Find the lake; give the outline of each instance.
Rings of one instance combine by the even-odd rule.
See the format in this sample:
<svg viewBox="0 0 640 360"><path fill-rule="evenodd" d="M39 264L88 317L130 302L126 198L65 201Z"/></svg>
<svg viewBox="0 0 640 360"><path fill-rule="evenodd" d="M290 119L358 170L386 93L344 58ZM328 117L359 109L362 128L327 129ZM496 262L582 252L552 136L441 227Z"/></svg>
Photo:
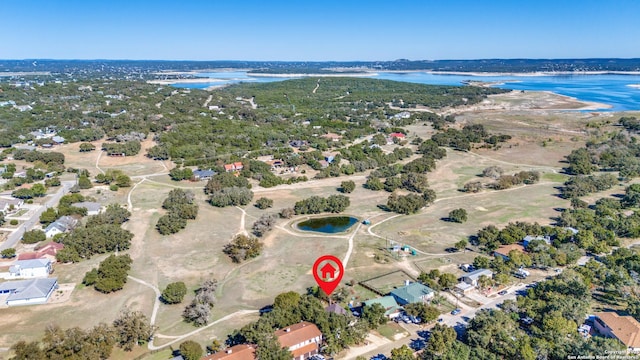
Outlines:
<svg viewBox="0 0 640 360"><path fill-rule="evenodd" d="M297 224L299 230L333 234L334 233L339 233L345 231L358 222L357 218L345 216L333 216L329 217L315 218L306 220Z"/></svg>
<svg viewBox="0 0 640 360"><path fill-rule="evenodd" d="M549 91L563 95L574 97L580 100L602 103L613 106L609 109L602 109L602 111L619 111L640 110L640 88L628 86L640 84L640 75L557 75L531 76L523 75L485 76L437 74L426 72L381 72L370 75L371 78L435 85L462 85L466 80L499 83L496 87L509 89L531 91ZM296 77L283 77L251 76L245 71L230 71L224 72L199 73L198 76L212 79L208 83L174 83L174 87L203 89L208 87L243 82L256 82L261 83L288 80Z"/></svg>

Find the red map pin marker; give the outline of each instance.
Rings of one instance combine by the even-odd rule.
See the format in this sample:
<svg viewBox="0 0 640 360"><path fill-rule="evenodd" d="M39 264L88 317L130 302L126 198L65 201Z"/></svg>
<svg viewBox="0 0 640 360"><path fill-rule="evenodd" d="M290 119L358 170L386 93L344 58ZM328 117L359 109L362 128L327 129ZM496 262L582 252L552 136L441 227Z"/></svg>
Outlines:
<svg viewBox="0 0 640 360"><path fill-rule="evenodd" d="M340 260L332 255L324 255L316 260L313 267L313 274L316 281L320 288L329 296L338 286L344 274L344 269Z"/></svg>

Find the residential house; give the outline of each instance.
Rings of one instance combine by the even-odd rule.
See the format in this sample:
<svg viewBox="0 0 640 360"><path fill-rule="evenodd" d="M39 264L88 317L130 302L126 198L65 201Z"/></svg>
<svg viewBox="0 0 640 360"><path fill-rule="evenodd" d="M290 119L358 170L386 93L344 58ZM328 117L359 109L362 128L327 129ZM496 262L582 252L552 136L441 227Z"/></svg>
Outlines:
<svg viewBox="0 0 640 360"><path fill-rule="evenodd" d="M53 242L51 242L33 252L28 252L22 253L18 255L18 260L48 259L52 262L56 262L56 256L57 252L58 252L64 248L64 244Z"/></svg>
<svg viewBox="0 0 640 360"><path fill-rule="evenodd" d="M81 202L73 203L70 205L73 207L83 208L87 209L87 215L97 215L102 211L102 207L101 203L84 201L85 202Z"/></svg>
<svg viewBox="0 0 640 360"><path fill-rule="evenodd" d="M402 287L395 289L389 294L393 296L397 303L401 305L405 305L415 303L423 303L427 301L432 299L435 295L434 290L422 284L417 282L412 282L414 283L409 283Z"/></svg>
<svg viewBox="0 0 640 360"><path fill-rule="evenodd" d="M640 352L640 323L631 316L621 316L614 312L600 312L595 314L594 325L595 330L601 335L607 337L616 338L625 345L630 352Z"/></svg>
<svg viewBox="0 0 640 360"><path fill-rule="evenodd" d="M11 281L0 283L0 294L9 294L6 300L6 306L12 306L38 304L42 304L46 303L53 292L58 286L56 278L42 278L40 279L36 279Z"/></svg>
<svg viewBox="0 0 640 360"><path fill-rule="evenodd" d="M473 289L478 286L478 279L482 276L486 276L492 279L493 273L491 270L485 269L479 269L462 276L460 279L461 283L457 284L454 290L458 292L465 293Z"/></svg>
<svg viewBox="0 0 640 360"><path fill-rule="evenodd" d="M411 113L407 111L403 111L401 112L394 115L393 114L393 118L398 119L407 119L411 117Z"/></svg>
<svg viewBox="0 0 640 360"><path fill-rule="evenodd" d="M58 219L54 222L48 225L45 229L45 234L48 239L58 234L67 232L73 229L77 225L78 221L74 218L70 216L63 216Z"/></svg>
<svg viewBox="0 0 640 360"><path fill-rule="evenodd" d="M233 163L224 165L224 168L226 172L231 172L240 171L243 169L243 165L242 162L235 162Z"/></svg>
<svg viewBox="0 0 640 360"><path fill-rule="evenodd" d="M396 300L393 296L389 295L390 296L386 296L369 300L363 302L363 306L371 306L376 303L381 305L385 310L385 314L388 318L392 319L400 315L401 308L398 304Z"/></svg>
<svg viewBox="0 0 640 360"><path fill-rule="evenodd" d="M320 345L322 342L322 334L316 325L305 321L304 321L276 331L275 335L281 346L288 349L292 354L294 359L299 360L309 359L310 357L319 353Z"/></svg>
<svg viewBox="0 0 640 360"><path fill-rule="evenodd" d="M334 303L325 308L325 310L326 312L333 313L341 315L346 315L347 313L347 311L337 303Z"/></svg>
<svg viewBox="0 0 640 360"><path fill-rule="evenodd" d="M24 199L10 198L0 198L0 211L1 211L5 214L7 214L12 211L16 210L21 207L24 203Z"/></svg>
<svg viewBox="0 0 640 360"><path fill-rule="evenodd" d="M193 171L193 178L198 181L203 181L211 179L215 174L216 176L216 172L211 169L206 170L202 170L198 169Z"/></svg>
<svg viewBox="0 0 640 360"><path fill-rule="evenodd" d="M329 166L329 162L328 162L325 160L320 160L319 163L322 169L327 168Z"/></svg>
<svg viewBox="0 0 640 360"><path fill-rule="evenodd" d="M201 359L202 360L255 360L256 358L255 353L256 349L256 345L250 344L239 344L241 345L236 345L217 352Z"/></svg>
<svg viewBox="0 0 640 360"><path fill-rule="evenodd" d="M538 240L544 241L546 244L551 245L551 238L548 236L540 236L542 235L536 236L528 235L524 237L522 241L522 245L526 248L531 241Z"/></svg>
<svg viewBox="0 0 640 360"><path fill-rule="evenodd" d="M64 138L60 136L54 136L50 139L56 144L61 144L65 142L65 138Z"/></svg>
<svg viewBox="0 0 640 360"><path fill-rule="evenodd" d="M495 257L501 257L506 261L510 260L509 259L509 253L512 251L517 251L523 253L525 252L524 246L523 246L519 244L511 244L507 245L503 245L501 246L497 249L493 251L494 258Z"/></svg>
<svg viewBox="0 0 640 360"><path fill-rule="evenodd" d="M19 260L14 263L9 269L9 278L28 278L47 277L52 271L52 264L51 260L47 259L34 259L30 260Z"/></svg>

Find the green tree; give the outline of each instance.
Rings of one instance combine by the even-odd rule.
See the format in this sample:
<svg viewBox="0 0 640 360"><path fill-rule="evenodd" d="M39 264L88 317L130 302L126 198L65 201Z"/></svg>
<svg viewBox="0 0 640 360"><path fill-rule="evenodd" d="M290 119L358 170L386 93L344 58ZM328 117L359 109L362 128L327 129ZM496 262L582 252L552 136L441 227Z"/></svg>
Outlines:
<svg viewBox="0 0 640 360"><path fill-rule="evenodd" d="M161 296L163 301L168 304L177 304L182 302L187 292L186 286L184 282L175 282L167 285Z"/></svg>
<svg viewBox="0 0 640 360"><path fill-rule="evenodd" d="M443 273L438 279L438 285L443 289L450 289L454 287L457 283L457 278L454 274L448 273Z"/></svg>
<svg viewBox="0 0 640 360"><path fill-rule="evenodd" d="M113 323L113 327L116 333L117 339L117 344L126 351L131 351L136 346L143 342L146 342L152 336L155 331L155 327L151 326L146 316L141 311L133 311L125 307L120 313Z"/></svg>
<svg viewBox="0 0 640 360"><path fill-rule="evenodd" d="M46 236L44 231L37 229L33 229L35 230L30 230L25 232L22 237L21 241L25 244L33 244L46 240Z"/></svg>
<svg viewBox="0 0 640 360"><path fill-rule="evenodd" d="M414 360L415 358L413 354L413 350L412 350L406 345L401 345L403 346L399 348L395 348L391 350L391 355L390 360Z"/></svg>
<svg viewBox="0 0 640 360"><path fill-rule="evenodd" d="M180 355L186 360L199 360L202 356L204 352L202 346L197 342L190 340L182 342L179 346Z"/></svg>
<svg viewBox="0 0 640 360"><path fill-rule="evenodd" d="M404 306L406 312L411 315L416 316L421 318L422 322L426 323L436 320L440 314L440 311L436 307L428 305L424 303L411 303L413 304L408 304Z"/></svg>
<svg viewBox="0 0 640 360"><path fill-rule="evenodd" d="M265 197L262 197L258 199L255 204L256 207L262 210L269 208L271 208L273 205L273 200Z"/></svg>
<svg viewBox="0 0 640 360"><path fill-rule="evenodd" d="M425 352L437 355L441 355L445 353L452 345L456 340L456 333L454 329L445 325L436 324L431 330L431 333L426 346Z"/></svg>
<svg viewBox="0 0 640 360"><path fill-rule="evenodd" d="M454 246L456 249L461 250L466 249L466 248L468 245L468 240L466 239L461 239L461 240L455 243Z"/></svg>
<svg viewBox="0 0 640 360"><path fill-rule="evenodd" d="M77 183L80 189L88 189L93 187L91 186L93 186L89 177L85 176L79 176L78 179L78 183Z"/></svg>
<svg viewBox="0 0 640 360"><path fill-rule="evenodd" d="M385 324L388 320L385 314L386 311L384 307L377 303L375 303L369 306L364 306L362 310L362 319L368 322L370 328L375 329L380 325Z"/></svg>
<svg viewBox="0 0 640 360"><path fill-rule="evenodd" d="M247 260L259 256L263 247L263 245L257 238L240 234L235 236L231 242L225 246L223 250L233 261L238 263L242 261Z"/></svg>
<svg viewBox="0 0 640 360"><path fill-rule="evenodd" d="M82 152L87 152L95 150L96 147L93 144L85 142L79 145L79 151Z"/></svg>
<svg viewBox="0 0 640 360"><path fill-rule="evenodd" d="M365 187L370 190L377 191L384 189L384 185L380 180L380 179L373 177L369 177L365 183Z"/></svg>
<svg viewBox="0 0 640 360"><path fill-rule="evenodd" d="M458 208L460 209L455 209L449 212L448 217L448 221L459 223L463 223L467 221L467 211L462 208Z"/></svg>
<svg viewBox="0 0 640 360"><path fill-rule="evenodd" d="M350 193L354 191L356 186L355 182L350 180L346 181L342 181L341 183L341 187L340 188L343 193Z"/></svg>
<svg viewBox="0 0 640 360"><path fill-rule="evenodd" d="M0 253L0 254L2 257L3 258L12 258L16 256L16 252L15 248L6 248L8 249L3 249Z"/></svg>

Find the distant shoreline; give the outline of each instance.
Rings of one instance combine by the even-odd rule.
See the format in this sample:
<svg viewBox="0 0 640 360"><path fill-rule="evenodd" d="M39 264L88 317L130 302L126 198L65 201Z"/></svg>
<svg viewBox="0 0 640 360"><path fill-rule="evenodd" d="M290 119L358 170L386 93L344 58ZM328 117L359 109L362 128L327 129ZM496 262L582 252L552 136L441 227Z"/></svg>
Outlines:
<svg viewBox="0 0 640 360"><path fill-rule="evenodd" d="M350 73L346 72L342 73L338 72L332 73L299 73L295 74L271 73L253 73L247 72L246 75L252 77L276 77L281 78L292 77L296 78L303 77L370 77L378 75L378 72L366 72Z"/></svg>

